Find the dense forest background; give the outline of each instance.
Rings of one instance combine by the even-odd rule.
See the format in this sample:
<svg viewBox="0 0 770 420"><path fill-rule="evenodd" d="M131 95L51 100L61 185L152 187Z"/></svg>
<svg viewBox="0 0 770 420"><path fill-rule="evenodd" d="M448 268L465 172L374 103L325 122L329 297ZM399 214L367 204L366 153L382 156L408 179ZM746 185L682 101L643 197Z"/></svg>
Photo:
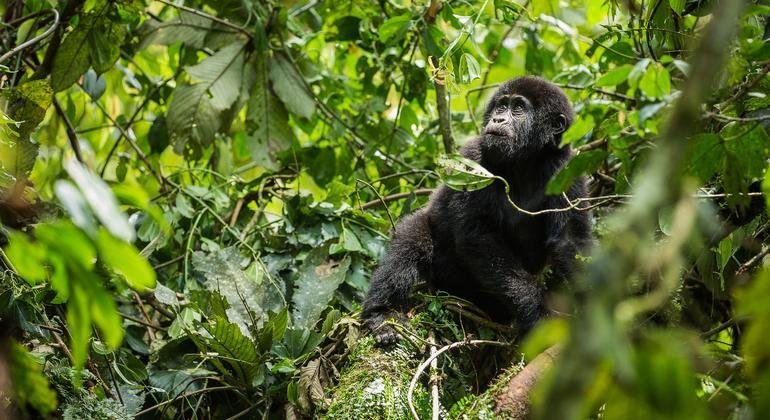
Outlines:
<svg viewBox="0 0 770 420"><path fill-rule="evenodd" d="M770 272L767 268L770 136L770 1L695 0L282 1L278 0L9 0L0 4L0 266L0 411L6 416L85 418L294 418L307 416L409 418L412 407L421 417L506 416L505 384L546 349L558 348L558 359L532 392L532 415L547 418L769 418L770 409ZM477 133L485 102L497 84L522 74L539 75L564 87L578 116L563 138L577 154L549 183L549 193L560 194L580 175L588 176L597 243L576 279L552 292L549 304L557 313L521 341L513 327L494 324L465 302L422 289L396 349L376 350L359 325L360 303L395 220L424 204L430 191L442 182L476 189L492 182L483 172L465 170L450 153ZM430 349L444 353L426 369Z"/></svg>

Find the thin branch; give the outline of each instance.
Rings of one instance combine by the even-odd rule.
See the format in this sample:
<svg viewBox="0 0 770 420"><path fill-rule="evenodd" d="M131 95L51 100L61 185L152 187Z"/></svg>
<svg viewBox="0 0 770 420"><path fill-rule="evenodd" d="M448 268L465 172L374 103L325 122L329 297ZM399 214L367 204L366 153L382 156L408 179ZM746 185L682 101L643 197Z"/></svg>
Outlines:
<svg viewBox="0 0 770 420"><path fill-rule="evenodd" d="M188 12L201 17L205 18L223 25L227 27L235 30L245 35L252 40L253 35L246 29L221 18L214 16L197 9L182 5L173 3L173 2L166 0L156 0L171 7Z"/></svg>
<svg viewBox="0 0 770 420"><path fill-rule="evenodd" d="M420 376L433 361L435 359L443 353L449 350L459 347L469 345L484 345L507 346L511 344L503 342L486 340L464 340L466 341L455 342L445 346L433 353L429 358L419 365L410 382L407 394L407 401L411 412L414 419L419 420L419 417L414 406L413 399L413 394L418 380Z"/></svg>
<svg viewBox="0 0 770 420"><path fill-rule="evenodd" d="M397 193L385 196L378 197L378 199L367 202L360 206L360 210L365 210L370 209L376 207L381 204L385 205L390 202L397 201L401 199L406 198L412 195L430 195L434 190L430 188L422 188L413 191L407 192Z"/></svg>
<svg viewBox="0 0 770 420"><path fill-rule="evenodd" d="M758 265L763 261L764 257L770 253L770 246L764 245L759 253L746 262L739 266L736 271L736 275L741 274L747 272L751 270Z"/></svg>
<svg viewBox="0 0 770 420"><path fill-rule="evenodd" d="M379 192L373 185L368 182L361 179L356 179L356 182L360 182L364 184L370 188L378 198L379 202L384 206L390 222L393 229L395 229L395 222L387 207L387 205L384 199ZM363 206L362 209L363 211Z"/></svg>
<svg viewBox="0 0 770 420"><path fill-rule="evenodd" d="M65 124L65 131L72 149L77 159L80 163L84 163L80 149L79 141L78 141L75 127L69 119L65 112L58 101L54 97L53 104L58 115L61 117Z"/></svg>
<svg viewBox="0 0 770 420"><path fill-rule="evenodd" d="M182 398L187 398L198 394L207 392L227 390L234 389L234 387L229 385L223 385L225 386L220 386L200 389L182 394L172 399L164 401L136 413L134 417L139 417L150 412L166 405L174 402Z"/></svg>
<svg viewBox="0 0 770 420"><path fill-rule="evenodd" d="M51 8L34 13L20 18L13 21L9 24L19 23L48 12L53 12L54 16L54 20L50 27L49 27L41 34L24 42L13 48L6 53L0 56L0 64L2 63L17 53L26 48L36 44L51 35L57 28L60 22L60 16L58 10Z"/></svg>

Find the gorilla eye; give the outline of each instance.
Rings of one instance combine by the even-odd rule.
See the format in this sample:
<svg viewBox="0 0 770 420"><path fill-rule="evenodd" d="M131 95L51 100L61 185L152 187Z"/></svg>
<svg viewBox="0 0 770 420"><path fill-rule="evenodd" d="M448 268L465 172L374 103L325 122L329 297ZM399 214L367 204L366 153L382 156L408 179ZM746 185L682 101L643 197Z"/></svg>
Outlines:
<svg viewBox="0 0 770 420"><path fill-rule="evenodd" d="M512 108L515 109L522 109L526 107L526 101L523 97L517 96L513 98L512 97L511 104Z"/></svg>

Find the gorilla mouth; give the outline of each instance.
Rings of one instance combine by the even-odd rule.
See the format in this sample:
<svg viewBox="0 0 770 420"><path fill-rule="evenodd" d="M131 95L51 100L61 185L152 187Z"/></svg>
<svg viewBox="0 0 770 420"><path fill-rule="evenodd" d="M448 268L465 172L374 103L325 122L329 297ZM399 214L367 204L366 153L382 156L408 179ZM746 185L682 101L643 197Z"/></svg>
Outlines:
<svg viewBox="0 0 770 420"><path fill-rule="evenodd" d="M491 123L487 125L484 134L488 135L492 135L504 137L513 137L513 130L509 127L502 124L493 124Z"/></svg>

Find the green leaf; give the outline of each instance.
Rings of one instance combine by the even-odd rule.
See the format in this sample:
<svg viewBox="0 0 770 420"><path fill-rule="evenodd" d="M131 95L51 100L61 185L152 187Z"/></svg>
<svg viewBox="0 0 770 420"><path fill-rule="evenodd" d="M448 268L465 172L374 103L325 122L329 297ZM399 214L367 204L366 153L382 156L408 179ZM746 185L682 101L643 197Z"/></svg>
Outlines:
<svg viewBox="0 0 770 420"><path fill-rule="evenodd" d="M88 203L83 195L71 181L59 179L54 183L54 192L64 208L70 216L73 223L87 232L96 232L96 221Z"/></svg>
<svg viewBox="0 0 770 420"><path fill-rule="evenodd" d="M601 76L596 82L595 85L598 87L615 86L624 82L628 79L629 74L634 67L629 64L625 64L610 71Z"/></svg>
<svg viewBox="0 0 770 420"><path fill-rule="evenodd" d="M572 158L549 182L546 189L546 193L552 195L560 194L565 191L571 186L575 179L584 174L594 171L600 167L607 155L606 151L602 150L591 150L579 154Z"/></svg>
<svg viewBox="0 0 770 420"><path fill-rule="evenodd" d="M401 40L406 34L412 26L411 14L402 14L404 15L395 16L384 22L378 29L380 41L384 43L395 42Z"/></svg>
<svg viewBox="0 0 770 420"><path fill-rule="evenodd" d="M671 8L677 15L681 16L685 6L685 0L669 0L669 4Z"/></svg>
<svg viewBox="0 0 770 420"><path fill-rule="evenodd" d="M202 326L209 333L211 337L205 340L207 348L200 350L208 353L212 351L218 353L222 358L230 367L233 371L226 371L221 373L232 375L239 379L240 383L251 384L258 374L261 362L260 358L257 353L255 343L244 335L238 325L229 322L222 318L217 318L212 322Z"/></svg>
<svg viewBox="0 0 770 420"><path fill-rule="evenodd" d="M653 99L662 98L670 92L670 77L668 72L662 64L658 63L654 63L654 65L649 65L639 82L639 89L649 98Z"/></svg>
<svg viewBox="0 0 770 420"><path fill-rule="evenodd" d="M233 43L195 65L187 68L186 72L197 82L205 85L213 107L220 111L227 109L236 101L240 93L241 79L244 62L244 56L245 44Z"/></svg>
<svg viewBox="0 0 770 420"><path fill-rule="evenodd" d="M92 298L88 292L83 288L82 282L93 280L92 275L78 282L73 282L71 289L70 298L67 305L67 322L70 338L70 348L74 367L76 370L75 384L79 387L80 379L80 370L84 365L88 354L89 342L91 334L91 312L89 302Z"/></svg>
<svg viewBox="0 0 770 420"><path fill-rule="evenodd" d="M123 338L123 332L122 319L118 312L117 307L111 294L107 292L101 284L98 278L91 276L81 276L80 279L88 283L88 302L90 306L90 310L93 323L98 327L101 334L101 339L106 345L108 349L113 350L119 348Z"/></svg>
<svg viewBox="0 0 770 420"><path fill-rule="evenodd" d="M480 67L478 62L471 54L467 53L463 53L460 58L459 66L460 82L467 84L480 77Z"/></svg>
<svg viewBox="0 0 770 420"><path fill-rule="evenodd" d="M264 314L263 306L269 285L260 266L256 264L250 264L250 259L243 257L236 247L229 247L209 253L197 251L193 253L192 260L194 269L202 275L205 280L203 286L208 290L217 292L225 298L230 307L226 309L227 318L232 322L238 325L245 334L254 326L254 321L262 318Z"/></svg>
<svg viewBox="0 0 770 420"><path fill-rule="evenodd" d="M442 181L450 188L460 191L472 191L484 188L492 184L496 177L476 162L459 155L441 155L436 161L438 174Z"/></svg>
<svg viewBox="0 0 770 420"><path fill-rule="evenodd" d="M52 88L56 92L66 89L78 80L83 73L91 66L90 59L88 38L92 27L91 20L94 16L86 14L82 16L79 25L64 38L57 51L52 64L50 80Z"/></svg>
<svg viewBox="0 0 770 420"><path fill-rule="evenodd" d="M90 63L96 73L101 74L112 68L114 64L120 56L120 48L126 35L125 27L120 23L113 22L103 15L94 21L87 37L87 45L90 58Z"/></svg>
<svg viewBox="0 0 770 420"><path fill-rule="evenodd" d="M7 109L12 120L19 122L15 130L15 135L11 135L9 139L0 139L0 173L6 173L17 179L26 178L34 164L38 153L39 143L30 140L30 135L45 117L47 110L52 103L53 91L46 80L33 80L22 83L12 92Z"/></svg>
<svg viewBox="0 0 770 420"><path fill-rule="evenodd" d="M91 172L82 164L73 159L65 161L64 166L67 172L78 187L89 204L93 212L102 224L115 236L129 242L133 241L135 236L135 232L124 213L119 209L117 201L109 188L105 182Z"/></svg>
<svg viewBox="0 0 770 420"><path fill-rule="evenodd" d="M300 267L294 293L292 297L293 307L292 317L294 328L313 329L321 314L333 297L336 290L344 281L350 264L350 257L347 256L338 262L329 258L327 247L312 249Z"/></svg>
<svg viewBox="0 0 770 420"><path fill-rule="evenodd" d="M176 89L168 112L166 121L170 140L174 146L174 152L181 154L190 141L196 146L208 146L213 142L214 136L221 124L219 111L214 107L209 98L207 86L203 82L192 86L188 85L181 86Z"/></svg>
<svg viewBox="0 0 770 420"><path fill-rule="evenodd" d="M73 264L77 265L78 269L83 269L89 271L94 267L96 256L96 252L91 241L83 231L68 221L58 221L53 223L39 224L35 230L35 235L39 241L43 243L49 248L54 250L64 258L68 264Z"/></svg>
<svg viewBox="0 0 770 420"><path fill-rule="evenodd" d="M4 251L16 270L16 272L32 285L42 282L47 279L47 272L45 268L46 258L46 249L39 244L32 242L25 234L18 232L12 232L10 235L10 243Z"/></svg>
<svg viewBox="0 0 770 420"><path fill-rule="evenodd" d="M130 287L140 292L144 292L153 289L156 284L156 274L152 267L146 259L140 255L134 246L129 243L115 237L102 228L98 233L97 245L100 259L110 268L122 276Z"/></svg>
<svg viewBox="0 0 770 420"><path fill-rule="evenodd" d="M721 141L718 135L711 133L704 133L693 136L689 141L689 151L687 157L686 169L688 173L695 176L703 183L707 181L718 171L722 164L724 153L724 149Z"/></svg>
<svg viewBox="0 0 770 420"><path fill-rule="evenodd" d="M262 167L272 170L277 170L278 166L274 155L289 148L294 140L294 134L289 124L289 115L283 104L270 89L267 66L268 62L266 52L255 57L255 70L256 78L254 88L250 94L247 106L246 122L247 132L246 142L252 160Z"/></svg>
<svg viewBox="0 0 770 420"><path fill-rule="evenodd" d="M169 21L159 22L153 19L148 19L144 22L140 31L142 35L142 40L137 50L142 50L151 44L170 45L179 42L187 46L198 49L205 47L205 40L211 29L212 21L205 17L181 10L178 18Z"/></svg>
<svg viewBox="0 0 770 420"><path fill-rule="evenodd" d="M57 394L52 390L48 381L43 374L43 363L34 357L21 345L11 339L8 349L8 365L15 403L22 407L27 403L41 414L46 415L50 414L58 407Z"/></svg>
<svg viewBox="0 0 770 420"><path fill-rule="evenodd" d="M303 118L308 119L312 116L315 110L315 104L313 96L307 91L306 84L302 75L298 73L292 64L290 59L283 53L277 53L271 59L269 65L269 74L272 85L275 92L291 113Z"/></svg>

